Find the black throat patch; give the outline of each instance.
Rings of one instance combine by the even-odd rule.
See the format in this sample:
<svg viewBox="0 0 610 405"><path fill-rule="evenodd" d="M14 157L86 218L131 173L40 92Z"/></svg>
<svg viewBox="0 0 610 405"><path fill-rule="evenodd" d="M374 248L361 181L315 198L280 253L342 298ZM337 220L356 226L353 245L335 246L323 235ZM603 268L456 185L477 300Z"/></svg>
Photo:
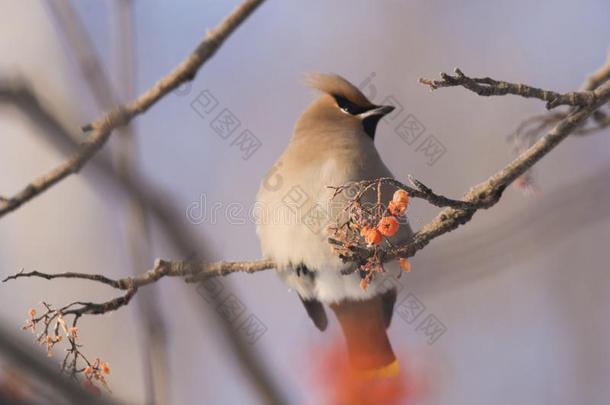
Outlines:
<svg viewBox="0 0 610 405"><path fill-rule="evenodd" d="M365 118L362 122L365 133L374 141L376 129L378 123L382 117L381 115L372 115L370 116Z"/></svg>

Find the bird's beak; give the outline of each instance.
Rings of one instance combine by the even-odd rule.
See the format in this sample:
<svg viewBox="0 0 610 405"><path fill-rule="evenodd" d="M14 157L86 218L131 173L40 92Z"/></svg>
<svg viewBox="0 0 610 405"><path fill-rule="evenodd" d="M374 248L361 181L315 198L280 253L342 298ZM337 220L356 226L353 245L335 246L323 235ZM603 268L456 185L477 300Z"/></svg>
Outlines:
<svg viewBox="0 0 610 405"><path fill-rule="evenodd" d="M359 117L364 120L366 118L373 116L378 116L382 117L392 112L395 108L396 107L392 106L386 105L388 106L378 106L363 113L359 114Z"/></svg>

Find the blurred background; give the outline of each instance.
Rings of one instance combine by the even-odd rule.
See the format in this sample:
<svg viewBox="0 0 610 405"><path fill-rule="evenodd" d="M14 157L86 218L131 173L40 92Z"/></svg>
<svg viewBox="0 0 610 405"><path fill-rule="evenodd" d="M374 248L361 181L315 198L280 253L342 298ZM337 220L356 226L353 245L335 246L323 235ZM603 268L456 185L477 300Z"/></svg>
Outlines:
<svg viewBox="0 0 610 405"><path fill-rule="evenodd" d="M195 236L196 255L212 260L253 260L261 257L251 213L260 181L288 142L294 122L316 94L302 84L302 74L313 71L343 74L377 102L389 97L401 107L377 128L376 145L396 177L405 182L409 173L442 194L456 198L506 164L512 157L507 135L527 116L544 112L543 102L515 97L482 98L460 88L431 92L416 80L460 67L466 74L525 83L562 92L579 89L587 75L603 64L610 44L610 3L602 0L574 1L316 1L300 2L266 1L228 40L191 83L169 95L133 122L130 134L114 135L100 156L120 163L126 142L132 154L130 165L157 190L155 202L172 208L177 221ZM399 301L416 299L424 309L417 319L396 316L389 335L413 381L412 404L610 403L610 322L607 315L610 285L606 251L610 237L610 141L606 132L568 139L534 168L535 193L529 195L511 187L495 208L478 213L468 225L435 240L412 259L412 271L400 279ZM167 377L163 395L170 404L261 403L212 318L209 302L181 280L166 279L140 292L131 305L105 315L84 317L79 323L84 353L108 361L112 371L108 379L115 399L134 404L149 402L150 335L165 329L167 362L156 369ZM0 220L0 278L24 269L50 272L77 271L122 277L151 268L155 257L184 259L158 221L146 215L147 228L133 222L128 195L91 165ZM178 64L239 1L136 1L70 1L92 43L117 100L126 101L141 93ZM79 127L109 109L95 97L65 35L66 25L53 9L61 2L0 0L0 79L28 82L41 103L76 135ZM324 335L313 327L295 293L287 289L270 270L254 275L234 274L219 281L243 303L243 317L254 316L261 325L248 345L262 361L291 404L318 404L324 395L316 384L316 354L340 335L335 320ZM51 139L18 108L0 103L0 194L7 197L66 158ZM0 285L0 322L29 343L34 337L19 330L30 307L37 307L41 300L60 306L75 300L107 300L117 293L109 288L88 282L23 279ZM223 139L211 127L212 120L225 107L241 122L236 134L248 128L260 143L245 152L232 138ZM429 221L438 210L418 200L412 204L410 220L414 230ZM397 127L414 118L423 129L417 141L407 140ZM432 316L443 329L432 338L419 324ZM142 307L159 309L152 328L143 323ZM202 96L216 100L216 109L209 113L196 108ZM420 145L432 139L442 152L431 156ZM1 376L20 372L0 358ZM120 36L128 32L133 46ZM134 229L150 236L142 239Z"/></svg>

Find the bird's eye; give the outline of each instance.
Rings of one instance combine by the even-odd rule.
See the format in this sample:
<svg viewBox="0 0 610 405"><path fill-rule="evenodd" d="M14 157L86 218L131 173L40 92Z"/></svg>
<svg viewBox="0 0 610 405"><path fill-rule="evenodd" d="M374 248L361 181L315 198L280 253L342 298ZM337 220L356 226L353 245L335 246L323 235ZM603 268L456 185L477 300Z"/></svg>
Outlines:
<svg viewBox="0 0 610 405"><path fill-rule="evenodd" d="M344 112L351 115L357 115L367 110L351 102L345 98L340 96L335 96L335 99L337 103L337 106Z"/></svg>

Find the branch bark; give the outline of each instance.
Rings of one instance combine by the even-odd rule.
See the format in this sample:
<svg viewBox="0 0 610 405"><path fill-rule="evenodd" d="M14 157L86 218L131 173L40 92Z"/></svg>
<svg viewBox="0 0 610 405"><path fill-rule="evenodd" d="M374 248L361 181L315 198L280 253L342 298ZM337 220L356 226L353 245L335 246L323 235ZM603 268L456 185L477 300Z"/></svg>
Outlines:
<svg viewBox="0 0 610 405"><path fill-rule="evenodd" d="M588 89L578 92L560 93L523 84L496 80L488 77L480 78L472 78L464 74L459 68L455 68L453 76L446 73L441 73L441 80L419 79L420 83L427 85L432 90L445 87L454 87L461 86L481 96L500 96L509 94L516 95L526 98L536 98L547 102L545 107L549 110L561 105L565 105L581 107L589 106L595 104L597 95L593 91Z"/></svg>

